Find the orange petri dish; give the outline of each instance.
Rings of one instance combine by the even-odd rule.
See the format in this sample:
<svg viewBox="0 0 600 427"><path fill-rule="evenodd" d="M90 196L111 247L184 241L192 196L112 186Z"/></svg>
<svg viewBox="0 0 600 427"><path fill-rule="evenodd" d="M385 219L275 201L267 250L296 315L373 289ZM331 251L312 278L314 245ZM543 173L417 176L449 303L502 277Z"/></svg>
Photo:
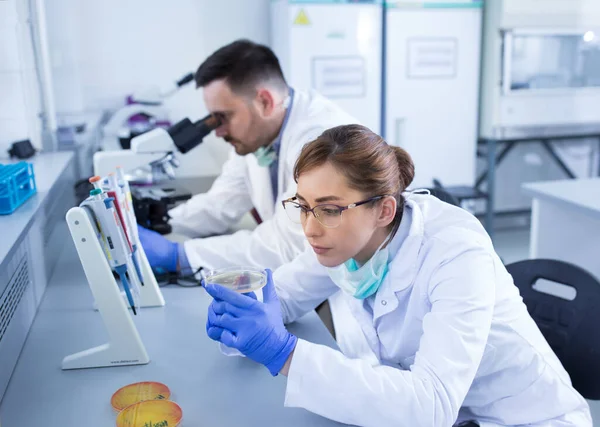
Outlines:
<svg viewBox="0 0 600 427"><path fill-rule="evenodd" d="M116 391L111 398L111 405L116 411L120 411L131 405L144 401L157 400L169 400L171 394L169 388L164 384L157 382L140 382L125 386Z"/></svg>
<svg viewBox="0 0 600 427"><path fill-rule="evenodd" d="M116 423L116 427L176 427L181 423L182 417L182 411L178 404L171 401L163 400L151 400L137 403L130 406L121 411L117 416Z"/></svg>

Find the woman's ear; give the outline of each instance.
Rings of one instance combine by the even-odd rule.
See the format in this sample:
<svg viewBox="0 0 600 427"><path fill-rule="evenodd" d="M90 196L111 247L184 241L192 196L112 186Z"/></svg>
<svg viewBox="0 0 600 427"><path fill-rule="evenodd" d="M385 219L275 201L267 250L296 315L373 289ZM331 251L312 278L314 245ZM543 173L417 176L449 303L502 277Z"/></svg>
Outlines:
<svg viewBox="0 0 600 427"><path fill-rule="evenodd" d="M386 196L381 202L381 208L379 217L377 221L378 223L377 225L381 227L385 227L391 224L395 217L397 209L397 202L395 198L390 196Z"/></svg>

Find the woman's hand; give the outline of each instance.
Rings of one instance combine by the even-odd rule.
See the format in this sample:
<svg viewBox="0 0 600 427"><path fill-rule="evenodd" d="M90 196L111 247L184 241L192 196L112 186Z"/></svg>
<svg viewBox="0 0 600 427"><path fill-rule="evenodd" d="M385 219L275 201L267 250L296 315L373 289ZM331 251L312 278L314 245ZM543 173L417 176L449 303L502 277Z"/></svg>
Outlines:
<svg viewBox="0 0 600 427"><path fill-rule="evenodd" d="M240 294L218 285L210 284L206 285L206 290L214 299L209 307L206 327L209 337L214 340L222 342L226 346L237 349L246 356L261 364L265 365L274 376L280 372L288 360L296 345L297 338L288 332L283 323L279 302L273 282L271 270L267 269L267 283L263 290L263 302L257 301L254 293Z"/></svg>

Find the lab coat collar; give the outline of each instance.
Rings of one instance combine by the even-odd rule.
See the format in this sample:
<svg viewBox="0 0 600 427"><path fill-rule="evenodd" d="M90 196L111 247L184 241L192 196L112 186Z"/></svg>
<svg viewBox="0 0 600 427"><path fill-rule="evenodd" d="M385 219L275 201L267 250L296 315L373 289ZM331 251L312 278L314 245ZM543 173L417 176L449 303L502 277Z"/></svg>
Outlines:
<svg viewBox="0 0 600 427"><path fill-rule="evenodd" d="M277 169L275 177L277 178L277 186L273 189L275 202L278 203L278 198L283 192L285 188L284 184L286 181L285 177L283 176L286 172L284 167L281 167L280 162L285 162L285 158L287 155L287 148L286 143L282 144L284 136L284 132L288 126L289 123L297 113L294 107L298 102L298 98L295 94L295 91L290 85L288 98L286 100L286 105L287 103L285 118L279 133L274 143L274 148L277 154ZM289 137L287 143L289 146Z"/></svg>
<svg viewBox="0 0 600 427"><path fill-rule="evenodd" d="M360 300L353 298L347 299L351 311L358 322L371 349L380 362L382 358L382 346L378 337L377 326L379 318L396 310L399 304L399 298L398 294L409 288L414 282L418 269L417 261L424 236L424 221L422 211L416 202L410 199L410 195L406 193L401 223L389 246L388 272L379 290L375 295L372 305L372 315L369 307L370 299Z"/></svg>
<svg viewBox="0 0 600 427"><path fill-rule="evenodd" d="M374 321L380 317L395 310L399 304L396 294L405 290L412 285L418 271L418 259L424 236L424 220L422 211L416 202L410 199L410 195L405 195L402 221L394 237L390 243L389 251L388 272L381 287L375 296L375 302L373 312Z"/></svg>
<svg viewBox="0 0 600 427"><path fill-rule="evenodd" d="M424 220L422 211L415 201L411 200L410 196L406 198L403 209L403 215L401 223L396 234L390 243L390 253L388 277L395 279L390 281L389 285L390 291L397 292L402 291L412 284L416 275L418 265L417 261L424 236Z"/></svg>
<svg viewBox="0 0 600 427"><path fill-rule="evenodd" d="M282 124L282 125L278 134L274 140L271 144L273 151L279 156L280 147L283 134L285 130L293 107L294 95L294 90L291 86L289 88L288 96L287 96L284 102L284 106L286 110Z"/></svg>

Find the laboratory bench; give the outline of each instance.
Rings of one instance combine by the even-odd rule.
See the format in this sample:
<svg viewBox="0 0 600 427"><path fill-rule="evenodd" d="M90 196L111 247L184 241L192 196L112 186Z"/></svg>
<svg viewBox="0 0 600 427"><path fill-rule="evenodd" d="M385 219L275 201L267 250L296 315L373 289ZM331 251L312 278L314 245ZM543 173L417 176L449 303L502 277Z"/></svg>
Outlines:
<svg viewBox="0 0 600 427"><path fill-rule="evenodd" d="M111 395L124 385L142 381L157 381L166 384L171 390L171 399L181 407L183 412L182 426L326 426L338 424L302 409L284 407L286 378L282 376L273 378L266 368L246 358L222 354L217 343L208 338L205 329L207 310L211 298L202 288L162 287L166 304L163 308L142 308L134 320L151 360L147 365L113 367L65 371L61 370L61 361L67 355L104 343L107 339L101 317L93 308L93 299L74 246L65 235L64 247L0 407L0 419L4 427L38 426L115 426L116 414L110 404ZM335 347L335 342L315 313L311 312L289 327L290 331L311 341Z"/></svg>
<svg viewBox="0 0 600 427"><path fill-rule="evenodd" d="M282 376L272 377L266 368L246 358L222 354L217 343L208 338L205 327L210 296L200 287L190 288L167 286L161 288L166 302L164 307L142 308L133 319L150 358L149 364L74 370L61 370L63 357L107 342L108 336L99 312L94 310L93 298L73 242L64 221L57 228L59 245L55 247L29 245L16 251L19 241L29 242L32 228L47 215L42 215L57 192L72 195L72 180L68 188L61 188L61 177L72 167L71 154L61 153L49 157L36 170L40 192L10 218L0 218L3 232L5 224L10 223L10 243L3 238L3 256L9 258L17 253L31 265L38 263L31 250L36 248L42 258L47 255L57 258L45 286L37 285L39 277L34 274L27 280L24 295L17 311L27 312L28 324L19 312L8 327L27 332L20 340L0 339L0 359L3 365L7 354L16 362L0 404L0 422L3 427L56 426L115 426L117 413L111 408L111 395L124 385L142 381L157 381L165 384L171 389L171 399L183 409L182 427L218 426L326 426L339 424L302 409L284 407L286 378ZM289 326L290 331L307 340L336 348L336 344L314 311ZM40 287L35 297L32 289ZM52 169L54 176L44 175ZM5 260L1 271L7 271ZM18 222L22 230L15 230Z"/></svg>
<svg viewBox="0 0 600 427"><path fill-rule="evenodd" d="M500 128L494 129L490 135L478 139L478 145L486 147L487 168L477 177L475 186L476 190L482 190L482 185L486 183L484 191L487 195L486 218L485 222L487 231L492 235L494 227L496 188L496 172L498 167L510 152L519 144L540 143L549 156L570 179L576 178L575 173L568 166L553 147L552 142L559 141L565 143L576 142L589 139L597 140L600 148L600 123L589 123L591 124L540 126L531 126ZM598 173L600 176L600 164L598 164ZM502 149L498 150L498 145L502 145Z"/></svg>
<svg viewBox="0 0 600 427"><path fill-rule="evenodd" d="M533 198L532 207L530 258L544 258L560 260L574 264L584 269L600 280L600 178L551 181L524 184L522 190Z"/></svg>
<svg viewBox="0 0 600 427"><path fill-rule="evenodd" d="M4 393L26 337L44 293L49 278L52 274L68 232L64 215L74 202L73 187L75 172L72 153L40 153L26 161L33 164L37 192L12 214L0 216L0 400Z"/></svg>
<svg viewBox="0 0 600 427"><path fill-rule="evenodd" d="M57 153L39 154L25 161L33 165L37 190L35 194L12 214L0 216L0 229L2 238L0 240L0 268L10 252L23 238L27 234L35 219L41 216L45 217L46 227L45 233L50 235L55 220L61 215L64 220L65 206L71 207L74 199L72 190L74 173L73 168L73 154L66 152ZM56 211L57 206L62 208ZM48 218L49 214L55 215Z"/></svg>

